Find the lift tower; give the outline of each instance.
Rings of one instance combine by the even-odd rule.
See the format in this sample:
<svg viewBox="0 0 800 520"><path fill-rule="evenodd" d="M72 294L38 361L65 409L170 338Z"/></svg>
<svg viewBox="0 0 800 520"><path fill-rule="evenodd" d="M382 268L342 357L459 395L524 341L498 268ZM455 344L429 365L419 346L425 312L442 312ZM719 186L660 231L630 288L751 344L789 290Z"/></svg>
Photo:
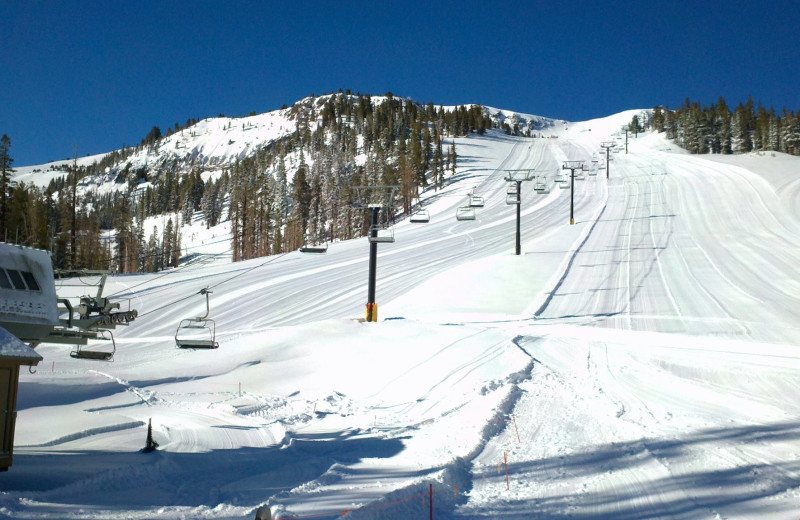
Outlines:
<svg viewBox="0 0 800 520"><path fill-rule="evenodd" d="M606 169L607 179L609 179L610 171L610 151L614 144L613 142L602 142L600 146L605 149L606 153Z"/></svg>
<svg viewBox="0 0 800 520"><path fill-rule="evenodd" d="M394 243L394 236L392 227L395 194L401 186L391 185L389 186L372 186L354 187L354 200L349 204L352 208L369 210L370 215L369 242L370 246L369 259L368 296L365 313L365 322L377 322L376 285L377 255L377 243Z"/></svg>
<svg viewBox="0 0 800 520"><path fill-rule="evenodd" d="M578 160L569 160L567 161L563 161L562 169L571 171L570 180L570 225L574 225L574 194L575 172L577 170L583 170L584 161Z"/></svg>
<svg viewBox="0 0 800 520"><path fill-rule="evenodd" d="M534 169L516 169L514 170L506 170L506 175L505 180L511 183L516 183L516 188L515 193L511 193L511 189L508 189L506 203L516 205L516 242L515 255L521 255L521 234L520 230L521 210L521 188L522 182L534 179Z"/></svg>

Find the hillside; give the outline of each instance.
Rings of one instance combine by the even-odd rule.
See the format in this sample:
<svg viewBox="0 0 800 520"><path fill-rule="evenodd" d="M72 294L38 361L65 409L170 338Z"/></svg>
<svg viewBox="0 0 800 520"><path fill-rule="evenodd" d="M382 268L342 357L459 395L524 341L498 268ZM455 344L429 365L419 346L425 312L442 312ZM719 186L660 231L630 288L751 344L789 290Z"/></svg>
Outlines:
<svg viewBox="0 0 800 520"><path fill-rule="evenodd" d="M218 172L224 167L231 167L233 163L254 155L258 149L285 138L298 131L298 125L313 132L321 123L320 109L336 95L303 98L288 108L245 117L223 117L207 118L160 139L152 146L143 147L124 159L114 162L90 178L84 179L81 185L81 190L95 190L104 191L124 188L113 183L117 175L127 169L137 170L158 171L169 165L184 173L197 166L207 172ZM498 128L505 123L511 126L518 126L521 132L535 132L548 136L567 125L565 121L478 105L466 105L467 108L478 107L491 119L494 126ZM13 180L33 184L43 189L54 179L64 175L74 160L62 160L39 165L16 166ZM76 158L78 167L88 168L101 162L109 153ZM379 106L387 100L386 96L368 96L373 106ZM436 109L452 112L459 107L436 105ZM399 97L402 102L414 102ZM121 156L125 150L116 150ZM357 99L353 94L348 98Z"/></svg>
<svg viewBox="0 0 800 520"><path fill-rule="evenodd" d="M185 240L196 233L192 227L196 213L207 228L226 222L232 239L231 255L235 261L296 249L305 241L335 241L363 235L362 225L345 212L359 186L399 185L394 204L408 214L420 191L432 185L439 189L454 172L459 158L453 138L494 132L540 138L550 136L569 126L566 122L475 105L452 107L425 105L390 95L376 97L340 93L304 99L285 109L241 118L211 118L162 132L156 127L136 146L78 160L18 168L14 180L19 186L12 200L9 233L16 241L54 251L55 266L109 269L124 272L152 271L179 264L181 256L189 256Z"/></svg>
<svg viewBox="0 0 800 520"><path fill-rule="evenodd" d="M113 364L70 359L67 346L43 345L36 349L46 359L36 374L22 373L14 466L1 477L0 512L9 518L254 518L256 508L267 504L278 518L401 519L428 516L432 488L434 518L790 518L800 497L800 411L798 407L800 222L795 207L800 181L780 171L800 171L799 158L785 155L696 156L683 153L661 134L642 134L604 170L575 183L575 225L569 225L570 191L552 183L564 160L589 159L632 115L627 113L594 121L555 127L552 140L517 137L498 131L452 139L462 160L441 190L430 187L419 195L431 218L426 225L400 220L391 229L396 242L378 245L378 323L361 323L366 295L368 243L364 237L330 243L327 254L310 256L294 251L232 263L214 255L224 228L195 227L194 261L156 274L122 274L111 278L108 293L140 310L140 318L119 332ZM203 287L213 290L210 302L220 348L208 351L176 349L174 337L180 319L204 313ZM522 198L522 256L513 255L515 208L506 204L506 169L532 168L547 177L550 193L537 194L524 182ZM453 218L471 190L485 199L473 222ZM160 450L148 455L139 453L150 418Z"/></svg>

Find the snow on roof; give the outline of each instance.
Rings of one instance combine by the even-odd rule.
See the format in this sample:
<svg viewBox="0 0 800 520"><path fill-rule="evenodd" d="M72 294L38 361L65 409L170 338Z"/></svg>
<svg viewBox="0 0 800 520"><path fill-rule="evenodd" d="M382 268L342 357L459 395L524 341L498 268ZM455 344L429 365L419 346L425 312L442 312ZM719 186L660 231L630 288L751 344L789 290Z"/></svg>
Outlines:
<svg viewBox="0 0 800 520"><path fill-rule="evenodd" d="M20 362L20 364L35 365L44 358L4 328L0 327L0 359L5 360L15 360Z"/></svg>

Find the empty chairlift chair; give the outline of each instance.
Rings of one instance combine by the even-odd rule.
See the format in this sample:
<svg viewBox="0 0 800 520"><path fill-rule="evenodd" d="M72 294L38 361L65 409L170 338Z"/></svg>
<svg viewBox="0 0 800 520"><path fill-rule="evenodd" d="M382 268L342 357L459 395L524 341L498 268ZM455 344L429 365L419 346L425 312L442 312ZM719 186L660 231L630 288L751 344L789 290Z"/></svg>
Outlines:
<svg viewBox="0 0 800 520"><path fill-rule="evenodd" d="M473 208L469 206L462 206L457 209L456 219L460 221L467 220L475 220L476 216L475 212Z"/></svg>
<svg viewBox="0 0 800 520"><path fill-rule="evenodd" d="M393 226L389 225L385 226L378 225L373 227L370 229L369 242L374 243L391 243L395 242Z"/></svg>
<svg viewBox="0 0 800 520"><path fill-rule="evenodd" d="M482 196L479 196L471 194L469 198L469 206L474 208L475 207L484 207L484 201Z"/></svg>
<svg viewBox="0 0 800 520"><path fill-rule="evenodd" d="M430 217L429 212L425 209L420 208L412 213L410 216L409 221L413 223L427 223L430 221Z"/></svg>
<svg viewBox="0 0 800 520"><path fill-rule="evenodd" d="M327 241L322 240L322 243L314 243L320 241L316 240L311 240L307 238L304 243L298 250L303 253L318 254L322 254L327 252L328 246Z"/></svg>
<svg viewBox="0 0 800 520"><path fill-rule="evenodd" d="M520 203L517 199L517 184L514 182L510 182L507 187L506 202L507 205L515 205Z"/></svg>
<svg viewBox="0 0 800 520"><path fill-rule="evenodd" d="M215 333L215 320L208 318L210 310L209 303L209 295L211 291L204 287L198 294L204 294L206 297L206 313L200 317L184 319L180 323L176 331L175 338L176 347L180 348L209 349L218 348L219 344L216 340Z"/></svg>
<svg viewBox="0 0 800 520"><path fill-rule="evenodd" d="M104 361L111 361L116 351L116 347L113 335L110 330L104 329L100 329L96 331L96 337L90 339L100 340L106 342L111 342L104 347L95 346L90 348L81 344L76 345L76 349L70 352L71 357L79 359L88 359ZM90 337L84 336L87 341Z"/></svg>

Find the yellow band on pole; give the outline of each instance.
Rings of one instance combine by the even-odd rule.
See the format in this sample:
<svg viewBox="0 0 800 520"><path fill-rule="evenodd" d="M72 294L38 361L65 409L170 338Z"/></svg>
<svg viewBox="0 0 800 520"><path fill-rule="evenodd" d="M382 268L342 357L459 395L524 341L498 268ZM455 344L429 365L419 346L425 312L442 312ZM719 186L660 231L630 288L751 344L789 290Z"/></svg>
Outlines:
<svg viewBox="0 0 800 520"><path fill-rule="evenodd" d="M365 321L370 322L377 322L377 303L367 303L365 311Z"/></svg>

